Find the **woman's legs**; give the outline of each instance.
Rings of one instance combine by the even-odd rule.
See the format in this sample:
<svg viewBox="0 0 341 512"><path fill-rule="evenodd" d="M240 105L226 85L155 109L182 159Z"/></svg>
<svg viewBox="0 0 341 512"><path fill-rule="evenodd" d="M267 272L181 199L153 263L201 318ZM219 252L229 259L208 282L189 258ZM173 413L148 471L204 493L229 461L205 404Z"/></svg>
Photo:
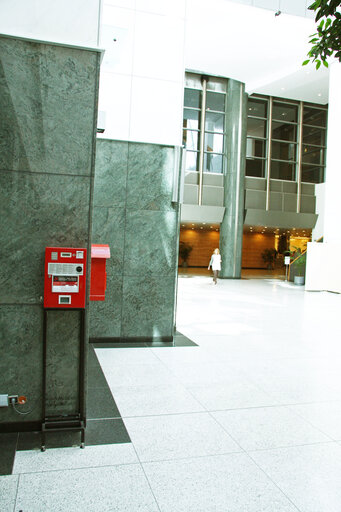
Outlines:
<svg viewBox="0 0 341 512"><path fill-rule="evenodd" d="M213 273L214 273L213 280L215 284L217 284L218 270L214 270Z"/></svg>

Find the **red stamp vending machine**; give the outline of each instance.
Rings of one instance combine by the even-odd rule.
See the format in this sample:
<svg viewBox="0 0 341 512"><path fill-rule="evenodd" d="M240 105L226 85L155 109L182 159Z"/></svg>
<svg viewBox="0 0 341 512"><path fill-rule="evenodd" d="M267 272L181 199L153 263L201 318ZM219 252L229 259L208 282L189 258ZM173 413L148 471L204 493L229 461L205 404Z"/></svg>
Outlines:
<svg viewBox="0 0 341 512"><path fill-rule="evenodd" d="M83 248L66 248L46 247L45 252L44 299L44 308L85 308L86 296L86 264L87 250Z"/></svg>

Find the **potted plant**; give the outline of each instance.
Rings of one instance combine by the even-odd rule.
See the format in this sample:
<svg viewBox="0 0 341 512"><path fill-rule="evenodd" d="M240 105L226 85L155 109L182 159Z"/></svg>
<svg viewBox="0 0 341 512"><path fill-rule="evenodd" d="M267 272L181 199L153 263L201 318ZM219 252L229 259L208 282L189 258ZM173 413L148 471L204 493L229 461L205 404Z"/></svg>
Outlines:
<svg viewBox="0 0 341 512"><path fill-rule="evenodd" d="M276 249L272 248L273 249L265 249L262 254L262 258L265 263L267 264L267 268L268 270L272 270L274 267L274 263L277 256L277 252Z"/></svg>
<svg viewBox="0 0 341 512"><path fill-rule="evenodd" d="M186 242L180 241L179 248L179 254L183 261L182 260L182 265L183 267L187 267L188 265L187 261L191 252L193 248L191 245Z"/></svg>
<svg viewBox="0 0 341 512"><path fill-rule="evenodd" d="M305 256L301 254L295 262L294 265L295 274L294 279L294 284L299 285L304 285L305 281L305 276L304 274L305 270L306 260Z"/></svg>

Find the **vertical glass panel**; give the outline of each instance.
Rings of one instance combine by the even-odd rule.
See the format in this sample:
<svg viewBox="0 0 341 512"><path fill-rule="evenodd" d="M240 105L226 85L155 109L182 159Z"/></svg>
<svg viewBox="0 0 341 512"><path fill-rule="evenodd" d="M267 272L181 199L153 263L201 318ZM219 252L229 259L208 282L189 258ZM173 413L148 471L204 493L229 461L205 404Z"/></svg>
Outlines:
<svg viewBox="0 0 341 512"><path fill-rule="evenodd" d="M326 127L327 121L327 111L325 110L321 110L317 108L314 108L304 105L303 112L303 124L305 124L317 126Z"/></svg>
<svg viewBox="0 0 341 512"><path fill-rule="evenodd" d="M212 133L205 133L205 151L209 152L222 153L223 151L223 140L224 136L222 134Z"/></svg>
<svg viewBox="0 0 341 512"><path fill-rule="evenodd" d="M247 121L247 135L253 137L260 137L265 138L266 136L266 131L267 121L263 120L252 118L249 117Z"/></svg>
<svg viewBox="0 0 341 512"><path fill-rule="evenodd" d="M188 150L198 150L199 148L198 143L199 145L199 139L198 134L200 133L196 131L184 130L183 133L183 143Z"/></svg>
<svg viewBox="0 0 341 512"><path fill-rule="evenodd" d="M201 104L201 91L189 89L185 89L184 98L184 106L187 107L200 108Z"/></svg>
<svg viewBox="0 0 341 512"><path fill-rule="evenodd" d="M307 126L303 126L303 143L316 145L325 146L326 142L326 130L318 128Z"/></svg>
<svg viewBox="0 0 341 512"><path fill-rule="evenodd" d="M272 150L271 155L273 159L286 160L290 160L295 161L296 159L296 144L290 143L286 143L276 142L272 141Z"/></svg>
<svg viewBox="0 0 341 512"><path fill-rule="evenodd" d="M305 163L309 163L319 165L324 165L325 157L325 151L322 149L314 147L304 145L302 151L302 162Z"/></svg>
<svg viewBox="0 0 341 512"><path fill-rule="evenodd" d="M185 167L186 171L198 171L199 154L196 152L187 151L186 154L186 165Z"/></svg>
<svg viewBox="0 0 341 512"><path fill-rule="evenodd" d="M247 138L246 152L246 156L247 158L258 157L265 157L266 145L266 141L257 139Z"/></svg>
<svg viewBox="0 0 341 512"><path fill-rule="evenodd" d="M184 109L184 113L183 126L184 128L195 129L199 130L199 119L200 111L196 110Z"/></svg>
<svg viewBox="0 0 341 512"><path fill-rule="evenodd" d="M296 141L297 139L297 125L293 125L279 122L273 122L272 125L272 138L275 139L290 141Z"/></svg>
<svg viewBox="0 0 341 512"><path fill-rule="evenodd" d="M247 159L246 162L246 176L257 177L265 177L265 160L259 159Z"/></svg>
<svg viewBox="0 0 341 512"><path fill-rule="evenodd" d="M248 103L248 115L249 115L266 118L267 116L267 108L268 102L265 100L258 99L254 98L249 98Z"/></svg>
<svg viewBox="0 0 341 512"><path fill-rule="evenodd" d="M224 130L224 118L225 118L224 114L210 112L206 112L205 121L205 131L223 132Z"/></svg>
<svg viewBox="0 0 341 512"><path fill-rule="evenodd" d="M322 167L318 167L306 165L302 165L302 177L301 175L302 182L315 183L322 183L324 180L324 168Z"/></svg>
<svg viewBox="0 0 341 512"><path fill-rule="evenodd" d="M288 104L274 101L273 104L273 119L296 123L297 122L298 110L298 106L296 105Z"/></svg>
<svg viewBox="0 0 341 512"><path fill-rule="evenodd" d="M296 165L288 162L285 162L271 161L271 168L270 175L272 179L276 179L294 181L296 173L295 170Z"/></svg>
<svg viewBox="0 0 341 512"><path fill-rule="evenodd" d="M205 153L204 156L204 172L224 173L223 172L223 155L219 155L211 153Z"/></svg>
<svg viewBox="0 0 341 512"><path fill-rule="evenodd" d="M225 112L225 96L226 95L217 93L211 92L207 92L206 97L206 109L208 110L212 110L221 112Z"/></svg>

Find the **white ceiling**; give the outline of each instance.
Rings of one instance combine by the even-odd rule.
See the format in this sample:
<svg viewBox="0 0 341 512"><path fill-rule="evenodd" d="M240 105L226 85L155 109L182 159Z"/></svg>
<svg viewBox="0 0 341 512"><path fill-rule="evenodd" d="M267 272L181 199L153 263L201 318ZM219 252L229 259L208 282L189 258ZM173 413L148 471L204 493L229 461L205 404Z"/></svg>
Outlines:
<svg viewBox="0 0 341 512"><path fill-rule="evenodd" d="M244 82L248 93L259 93L324 104L328 102L329 70L322 66L317 72L313 65L301 67L309 48L309 37L315 30L314 19L300 16L294 16L283 13L276 17L273 11L240 4L225 0L210 0L209 7L206 0L188 0L186 18L185 68L228 77Z"/></svg>

